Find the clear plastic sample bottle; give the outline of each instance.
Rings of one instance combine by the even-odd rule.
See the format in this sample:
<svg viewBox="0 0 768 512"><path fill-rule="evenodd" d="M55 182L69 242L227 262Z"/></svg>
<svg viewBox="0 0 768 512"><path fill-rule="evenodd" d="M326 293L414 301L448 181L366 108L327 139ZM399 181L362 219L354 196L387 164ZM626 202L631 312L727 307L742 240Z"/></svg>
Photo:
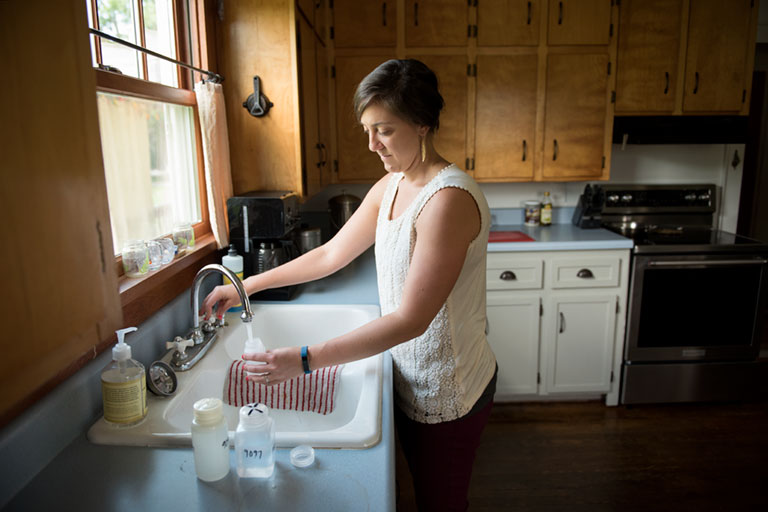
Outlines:
<svg viewBox="0 0 768 512"><path fill-rule="evenodd" d="M269 478L273 473L274 467L275 434L273 421L269 414L269 409L265 404L255 403L241 407L239 415L239 422L235 435L235 446L237 465L237 473L240 477L253 478Z"/></svg>
<svg viewBox="0 0 768 512"><path fill-rule="evenodd" d="M227 422L223 415L223 405L221 400L217 398L206 398L196 401L193 406L194 416L191 428L192 446L193 444L195 470L198 478L204 481L215 481L225 477L230 472L230 462L229 443Z"/></svg>

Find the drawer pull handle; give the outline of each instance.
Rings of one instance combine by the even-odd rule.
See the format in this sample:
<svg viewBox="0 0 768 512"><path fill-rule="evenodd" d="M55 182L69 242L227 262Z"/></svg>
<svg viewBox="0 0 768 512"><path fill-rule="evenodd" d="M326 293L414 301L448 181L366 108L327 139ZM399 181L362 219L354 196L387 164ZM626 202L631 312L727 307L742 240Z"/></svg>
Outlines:
<svg viewBox="0 0 768 512"><path fill-rule="evenodd" d="M513 271L505 270L507 271L502 272L500 276L500 279L506 281L510 281L518 279L517 278Z"/></svg>
<svg viewBox="0 0 768 512"><path fill-rule="evenodd" d="M594 275L591 270L585 268L580 270L579 270L577 274L577 277L581 278L586 279L594 278Z"/></svg>
<svg viewBox="0 0 768 512"><path fill-rule="evenodd" d="M559 313L560 319L560 324L559 333L563 333L565 329L565 318L563 313L561 312Z"/></svg>

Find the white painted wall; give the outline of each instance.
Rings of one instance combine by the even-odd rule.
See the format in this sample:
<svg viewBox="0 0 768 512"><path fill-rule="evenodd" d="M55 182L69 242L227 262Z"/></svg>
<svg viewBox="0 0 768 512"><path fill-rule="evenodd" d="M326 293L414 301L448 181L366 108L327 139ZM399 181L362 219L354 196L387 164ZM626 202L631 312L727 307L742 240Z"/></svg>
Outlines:
<svg viewBox="0 0 768 512"><path fill-rule="evenodd" d="M622 149L622 145L614 145L612 150L611 173L610 183L645 184L712 183L718 186L718 228L735 233L736 228L744 153L744 145L705 144L687 145L629 145ZM523 183L480 184L492 209L509 208L521 208L525 200L542 199L545 191L550 191L554 206L575 206L586 182L558 182L546 183ZM305 203L301 209L308 211L322 211L328 209L327 200L343 191L362 198L369 189L369 185L331 185ZM734 169L731 164L734 152L738 152L740 162Z"/></svg>

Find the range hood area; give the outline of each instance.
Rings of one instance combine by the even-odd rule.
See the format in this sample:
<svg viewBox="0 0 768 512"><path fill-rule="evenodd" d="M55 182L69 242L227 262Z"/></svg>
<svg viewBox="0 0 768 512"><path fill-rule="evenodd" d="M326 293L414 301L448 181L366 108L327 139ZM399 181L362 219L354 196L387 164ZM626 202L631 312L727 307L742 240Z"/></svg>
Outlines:
<svg viewBox="0 0 768 512"><path fill-rule="evenodd" d="M749 116L733 116L618 116L614 117L613 138L613 144L742 144L747 142Z"/></svg>

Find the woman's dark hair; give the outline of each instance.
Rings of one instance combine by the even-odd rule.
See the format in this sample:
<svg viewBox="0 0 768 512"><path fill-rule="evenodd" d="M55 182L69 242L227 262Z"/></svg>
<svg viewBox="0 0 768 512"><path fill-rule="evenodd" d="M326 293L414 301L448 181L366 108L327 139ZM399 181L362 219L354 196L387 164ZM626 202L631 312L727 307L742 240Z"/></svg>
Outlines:
<svg viewBox="0 0 768 512"><path fill-rule="evenodd" d="M393 59L385 62L377 67L360 82L354 96L354 107L358 122L367 107L372 104L381 104L400 117L419 125L429 126L433 134L439 126L439 115L444 105L444 101L438 90L438 80L433 71L420 61L412 59L397 60Z"/></svg>

